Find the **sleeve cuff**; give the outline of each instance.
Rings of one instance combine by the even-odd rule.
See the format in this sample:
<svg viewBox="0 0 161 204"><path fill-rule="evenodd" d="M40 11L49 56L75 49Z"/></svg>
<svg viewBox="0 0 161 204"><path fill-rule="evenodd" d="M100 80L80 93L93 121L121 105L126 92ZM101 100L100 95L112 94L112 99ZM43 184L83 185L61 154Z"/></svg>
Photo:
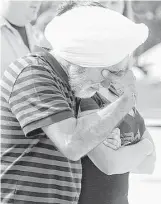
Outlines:
<svg viewBox="0 0 161 204"><path fill-rule="evenodd" d="M69 111L64 111L47 117L39 120L37 121L32 121L34 122L27 124L24 128L23 126L23 130L25 134L27 137L34 136L35 136L34 132L39 129L43 127L48 126L52 124L56 123L69 118L74 117L73 113L72 112L68 110Z"/></svg>

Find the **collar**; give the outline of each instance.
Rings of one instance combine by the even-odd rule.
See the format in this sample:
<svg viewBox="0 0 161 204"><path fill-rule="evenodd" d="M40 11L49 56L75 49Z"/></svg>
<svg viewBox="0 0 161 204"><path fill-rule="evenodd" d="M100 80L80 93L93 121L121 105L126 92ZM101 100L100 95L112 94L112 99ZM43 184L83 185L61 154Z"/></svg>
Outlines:
<svg viewBox="0 0 161 204"><path fill-rule="evenodd" d="M0 28L4 26L6 26L11 29L13 29L9 22L2 16L0 16Z"/></svg>

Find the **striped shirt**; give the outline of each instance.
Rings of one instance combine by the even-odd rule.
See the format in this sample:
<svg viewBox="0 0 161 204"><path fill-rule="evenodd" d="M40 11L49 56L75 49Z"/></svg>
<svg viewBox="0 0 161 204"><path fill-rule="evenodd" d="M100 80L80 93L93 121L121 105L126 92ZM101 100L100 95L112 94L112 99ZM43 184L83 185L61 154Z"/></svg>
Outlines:
<svg viewBox="0 0 161 204"><path fill-rule="evenodd" d="M80 193L82 172L81 161L70 161L60 152L54 144L45 134L41 128L71 117L76 117L76 100L68 82L68 77L62 68L49 52L44 51L39 53L31 54L18 60L11 64L4 74L2 82L1 95L1 148L2 152L1 157L2 170L1 179L1 183L2 203L29 204L77 204Z"/></svg>

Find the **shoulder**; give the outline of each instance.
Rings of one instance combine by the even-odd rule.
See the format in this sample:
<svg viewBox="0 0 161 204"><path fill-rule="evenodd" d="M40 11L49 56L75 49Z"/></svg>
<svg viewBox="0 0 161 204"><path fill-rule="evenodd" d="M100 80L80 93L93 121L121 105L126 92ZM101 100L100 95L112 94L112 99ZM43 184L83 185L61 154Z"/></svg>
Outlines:
<svg viewBox="0 0 161 204"><path fill-rule="evenodd" d="M6 69L3 75L2 80L2 85L3 83L5 90L7 86L8 88L8 95L9 97L14 89L15 85L19 85L20 87L20 81L22 87L22 83L25 87L25 84L33 82L33 78L40 78L40 77L44 78L45 76L49 78L52 75L50 74L51 68L44 63L39 56L31 54L28 55L23 57L22 57L11 63Z"/></svg>
<svg viewBox="0 0 161 204"><path fill-rule="evenodd" d="M6 70L7 73L13 73L14 75L15 81L27 68L28 70L28 74L32 74L34 69L39 69L39 71L43 71L50 72L51 70L50 66L44 61L43 60L39 54L35 53L31 54L31 53L23 57L19 58L10 64ZM4 75L7 76L7 74Z"/></svg>

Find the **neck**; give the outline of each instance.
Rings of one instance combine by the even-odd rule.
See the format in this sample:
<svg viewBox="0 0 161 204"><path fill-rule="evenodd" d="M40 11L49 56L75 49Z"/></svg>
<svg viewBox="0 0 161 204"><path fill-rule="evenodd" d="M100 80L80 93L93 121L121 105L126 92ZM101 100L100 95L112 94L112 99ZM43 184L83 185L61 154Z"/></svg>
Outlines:
<svg viewBox="0 0 161 204"><path fill-rule="evenodd" d="M68 76L69 76L69 63L65 60L56 54L55 55L54 51L49 52L54 56L55 59L59 62L61 66Z"/></svg>

